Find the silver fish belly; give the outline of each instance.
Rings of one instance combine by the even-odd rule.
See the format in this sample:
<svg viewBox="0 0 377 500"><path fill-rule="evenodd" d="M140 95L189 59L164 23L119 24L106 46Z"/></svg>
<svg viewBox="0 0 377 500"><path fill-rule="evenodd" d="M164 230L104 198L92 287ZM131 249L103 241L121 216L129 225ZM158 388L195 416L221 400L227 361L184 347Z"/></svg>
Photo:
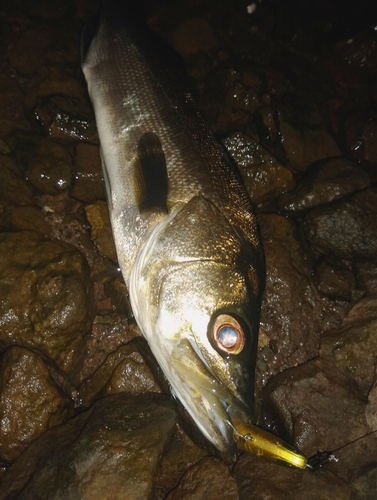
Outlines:
<svg viewBox="0 0 377 500"><path fill-rule="evenodd" d="M135 318L153 353L168 379L173 393L181 402L206 437L221 451L232 451L235 447L232 419L248 424L252 415L254 374L261 296L264 286L264 259L257 226L248 196L237 171L205 124L173 54L141 24L126 2L110 0L103 3L98 23L84 35L82 66L96 118L113 232L119 263L128 289Z"/></svg>

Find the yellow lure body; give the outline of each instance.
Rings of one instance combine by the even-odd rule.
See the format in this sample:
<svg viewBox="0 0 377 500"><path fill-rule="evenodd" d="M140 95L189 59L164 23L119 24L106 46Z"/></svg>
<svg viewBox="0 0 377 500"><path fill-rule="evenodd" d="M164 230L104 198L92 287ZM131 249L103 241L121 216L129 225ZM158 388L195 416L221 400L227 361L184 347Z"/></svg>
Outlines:
<svg viewBox="0 0 377 500"><path fill-rule="evenodd" d="M241 423L232 421L235 430L234 437L238 448L258 456L262 456L273 461L301 469L305 469L307 465L307 459L300 451L269 432L254 425Z"/></svg>

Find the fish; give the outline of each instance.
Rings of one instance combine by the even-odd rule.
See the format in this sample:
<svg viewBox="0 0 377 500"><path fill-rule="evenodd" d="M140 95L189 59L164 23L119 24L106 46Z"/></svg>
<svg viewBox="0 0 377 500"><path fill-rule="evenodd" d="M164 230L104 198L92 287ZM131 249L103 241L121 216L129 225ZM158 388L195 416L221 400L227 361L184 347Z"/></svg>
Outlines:
<svg viewBox="0 0 377 500"><path fill-rule="evenodd" d="M248 426L253 420L255 370L261 302L265 281L265 263L262 243L252 204L237 167L210 130L197 105L179 57L141 21L133 2L117 0L103 1L98 18L84 29L82 41L82 68L95 114L112 228L120 268L126 284L134 317L152 352L170 385L173 396L178 399L202 433L220 452L234 453L237 448L234 422Z"/></svg>

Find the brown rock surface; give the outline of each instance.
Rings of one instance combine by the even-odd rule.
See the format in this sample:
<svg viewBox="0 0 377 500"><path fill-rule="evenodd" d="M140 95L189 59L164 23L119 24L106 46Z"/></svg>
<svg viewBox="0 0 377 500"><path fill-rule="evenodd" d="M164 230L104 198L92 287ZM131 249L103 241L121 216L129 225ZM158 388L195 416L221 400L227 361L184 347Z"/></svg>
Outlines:
<svg viewBox="0 0 377 500"><path fill-rule="evenodd" d="M115 261L117 261L117 257L114 242L112 236L108 207L106 201L96 201L96 202L86 205L85 212L91 228L91 237L97 247L102 254Z"/></svg>
<svg viewBox="0 0 377 500"><path fill-rule="evenodd" d="M340 151L338 146L334 140L324 127L303 129L292 125L281 117L280 120L280 128L285 149L291 166L296 170L301 171L305 170L313 163L324 158L340 155Z"/></svg>
<svg viewBox="0 0 377 500"><path fill-rule="evenodd" d="M271 353L267 361L268 371L281 370L306 361L318 355L321 333L339 320L336 311L328 300L320 297L312 281L312 270L308 257L300 243L293 223L285 217L273 214L258 216L260 223L264 245L266 259L267 275L266 289L262 306L261 325L264 332L270 339L269 349Z"/></svg>
<svg viewBox="0 0 377 500"><path fill-rule="evenodd" d="M169 36L169 40L171 44L182 57L187 57L192 55L199 51L204 51L208 52L216 50L219 46L219 42L214 31L204 17L197 17L188 19L179 24L173 32Z"/></svg>
<svg viewBox="0 0 377 500"><path fill-rule="evenodd" d="M345 158L340 157L338 158L329 158L316 163L309 168L305 177L296 185L294 189L282 196L279 201L279 207L288 211L295 211L308 209L320 205L333 202L357 191L364 189L370 185L370 181L369 177L363 169L355 163Z"/></svg>
<svg viewBox="0 0 377 500"><path fill-rule="evenodd" d="M30 204L32 201L32 188L27 182L19 169L18 169L17 164L13 158L9 156L1 154L0 157L0 206L3 207L14 204L19 205Z"/></svg>
<svg viewBox="0 0 377 500"><path fill-rule="evenodd" d="M308 471L296 470L274 464L260 458L245 454L241 456L233 471L234 476L239 486L240 494L240 500L328 500L350 500L350 489L348 485L331 473L326 471L321 471L314 473Z"/></svg>
<svg viewBox="0 0 377 500"><path fill-rule="evenodd" d="M73 403L60 389L54 381L47 366L37 354L27 349L19 347L10 347L2 356L0 367L0 414L1 418L0 433L0 458L8 462L13 462L28 446L34 440L48 429L63 422L73 415Z"/></svg>
<svg viewBox="0 0 377 500"><path fill-rule="evenodd" d="M39 101L33 112L34 117L41 126L44 132L55 139L66 140L94 140L97 136L92 109L87 102L77 98L64 95L57 95L47 97Z"/></svg>
<svg viewBox="0 0 377 500"><path fill-rule="evenodd" d="M72 193L74 197L82 201L87 202L105 198L105 190L104 183L101 172L101 163L98 146L83 143L79 143L76 148L75 153L74 167L75 173L75 181Z"/></svg>
<svg viewBox="0 0 377 500"><path fill-rule="evenodd" d="M168 492L177 486L184 472L207 455L206 451L196 445L187 435L178 424L173 436L166 448L163 456L160 462L156 478L156 499L165 498Z"/></svg>
<svg viewBox="0 0 377 500"><path fill-rule="evenodd" d="M377 300L367 299L364 300L375 314L373 318L367 318L364 313L358 317L352 309L348 315L354 319L350 320L345 319L344 323L338 328L325 334L322 339L320 353L321 357L330 359L343 374L350 377L356 381L363 394L367 395L377 374L376 369L377 339ZM363 300L357 304L356 308L360 311Z"/></svg>
<svg viewBox="0 0 377 500"><path fill-rule="evenodd" d="M315 268L314 282L318 291L322 296L326 296L333 299L347 300L351 300L356 293L356 280L354 275L347 265L341 261L336 259L328 259L320 259Z"/></svg>
<svg viewBox="0 0 377 500"><path fill-rule="evenodd" d="M84 406L89 407L96 400L104 396L116 393L125 392L132 393L136 391L140 394L148 392L162 392L134 342L131 342L126 345L120 347L109 355L106 360L91 377L86 380L84 384L80 387L79 392Z"/></svg>
<svg viewBox="0 0 377 500"><path fill-rule="evenodd" d="M368 403L366 409L366 419L368 423L372 429L377 429L377 379L376 379L370 389L368 395Z"/></svg>
<svg viewBox="0 0 377 500"><path fill-rule="evenodd" d="M87 265L82 255L72 247L60 242L46 240L35 233L23 231L14 233L0 233L0 253L2 257L0 264L0 344L3 348L14 344L38 349L52 359L62 370L70 370L80 354L79 349L83 339L90 329L93 311L91 286L87 274Z"/></svg>
<svg viewBox="0 0 377 500"><path fill-rule="evenodd" d="M333 254L340 258L361 259L376 259L377 251L377 188L369 188L346 199L334 203L330 206L315 208L308 213L305 220L305 231L310 244L321 252L327 254Z"/></svg>
<svg viewBox="0 0 377 500"><path fill-rule="evenodd" d="M334 450L365 435L371 431L365 417L366 399L353 380L341 373L329 360L318 358L294 368L289 369L271 378L265 388L266 399L271 403L274 414L279 415L280 419L284 424L289 439L308 456L315 454L317 450ZM356 461L361 461L364 457L358 457Z"/></svg>
<svg viewBox="0 0 377 500"><path fill-rule="evenodd" d="M213 457L205 457L187 470L176 488L167 495L166 500L216 500L220 498L223 500L240 500L237 483L231 474L229 468L224 462L217 458Z"/></svg>
<svg viewBox="0 0 377 500"><path fill-rule="evenodd" d="M46 499L88 498L92 500L115 499L123 499L144 500L152 496L155 475L158 461L174 427L176 415L171 399L161 395L138 395L118 394L99 400L89 411L46 433L32 444L28 449L8 470L3 478L0 499L4 500L16 497L20 500L35 498Z"/></svg>
<svg viewBox="0 0 377 500"><path fill-rule="evenodd" d="M372 261L371 262L365 261L367 262L357 262L355 267L356 267L357 278L361 284L362 287L366 289L369 294L373 295L377 295L377 267L376 263Z"/></svg>
<svg viewBox="0 0 377 500"><path fill-rule="evenodd" d="M44 212L39 207L33 206L15 206L6 208L0 216L0 226L2 230L9 231L19 230L34 231L42 235L51 237L52 233L52 230L47 220Z"/></svg>
<svg viewBox="0 0 377 500"><path fill-rule="evenodd" d="M377 468L373 469L364 475L359 477L352 485L352 500L373 500L375 496L376 491L377 477Z"/></svg>
<svg viewBox="0 0 377 500"><path fill-rule="evenodd" d="M23 95L17 83L12 76L8 74L0 73L0 107L2 111L0 118L0 131L3 137L9 132L15 129L30 130L30 122L25 119L22 103Z"/></svg>
<svg viewBox="0 0 377 500"><path fill-rule="evenodd" d="M282 165L265 149L256 141L245 135L238 132L233 134L224 140L224 144L236 162L241 172L245 184L254 204L258 205L279 197L282 191L291 189L295 184L292 173L286 167Z"/></svg>
<svg viewBox="0 0 377 500"><path fill-rule="evenodd" d="M70 156L66 149L56 142L48 138L35 134L27 133L23 132L9 135L8 141L11 146L13 153L25 176L33 186L43 193L51 195L57 195L66 191L70 186L72 181L71 164Z"/></svg>

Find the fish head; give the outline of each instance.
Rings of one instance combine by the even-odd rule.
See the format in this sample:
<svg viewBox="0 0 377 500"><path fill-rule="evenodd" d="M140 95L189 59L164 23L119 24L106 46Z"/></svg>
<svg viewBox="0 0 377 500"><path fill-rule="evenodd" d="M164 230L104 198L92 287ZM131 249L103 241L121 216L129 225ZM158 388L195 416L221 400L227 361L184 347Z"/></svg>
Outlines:
<svg viewBox="0 0 377 500"><path fill-rule="evenodd" d="M234 300L233 292L228 294L229 302L223 289L229 287L232 292L239 288L235 293L242 293L242 288L246 288L243 275L232 272L227 266L214 261L209 261L204 263L187 263L174 273L170 273L161 290L162 305L155 326L155 333L167 343L169 355L164 368L173 390L204 435L221 451L229 452L234 448L232 419L243 422L250 422L253 410L255 355L256 351L257 333L248 313L249 307L248 301L244 304ZM189 285L190 281L196 289Z"/></svg>
<svg viewBox="0 0 377 500"><path fill-rule="evenodd" d="M256 257L258 250L232 226L227 218L211 203L198 195L152 235L134 269L130 290L131 302L138 323L172 388L172 392L181 402L206 438L222 452L232 452L235 448L232 419L245 423L250 422L253 409L254 374L258 332L262 275L260 271L264 265Z"/></svg>

